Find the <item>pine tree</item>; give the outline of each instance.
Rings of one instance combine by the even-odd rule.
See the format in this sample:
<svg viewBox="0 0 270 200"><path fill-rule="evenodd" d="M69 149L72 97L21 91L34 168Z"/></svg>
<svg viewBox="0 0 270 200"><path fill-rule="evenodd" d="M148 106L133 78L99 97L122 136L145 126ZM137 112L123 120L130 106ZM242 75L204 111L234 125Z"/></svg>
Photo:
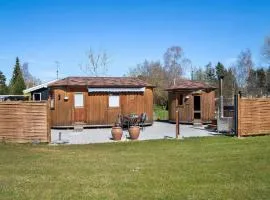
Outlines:
<svg viewBox="0 0 270 200"><path fill-rule="evenodd" d="M270 65L266 71L266 93L269 97L270 96Z"/></svg>
<svg viewBox="0 0 270 200"><path fill-rule="evenodd" d="M216 77L215 70L212 66L212 64L210 61L205 67L205 79L206 79L205 81L210 84L213 85L217 84L216 83Z"/></svg>
<svg viewBox="0 0 270 200"><path fill-rule="evenodd" d="M17 94L15 95L23 94L23 90L26 88L25 84L21 70L20 65L19 59L17 56L16 61L16 63L14 67L12 78L9 85L9 90L10 94Z"/></svg>
<svg viewBox="0 0 270 200"><path fill-rule="evenodd" d="M216 68L216 74L217 78L221 78L220 77L225 75L225 68L223 64L219 62L218 62L215 68Z"/></svg>
<svg viewBox="0 0 270 200"><path fill-rule="evenodd" d="M256 73L257 79L257 89L260 96L261 96L266 93L265 92L266 77L265 72L263 68L259 68L261 69L257 69Z"/></svg>
<svg viewBox="0 0 270 200"><path fill-rule="evenodd" d="M6 78L4 74L3 75L2 71L0 71L0 95L4 95L8 93L8 89L6 83Z"/></svg>

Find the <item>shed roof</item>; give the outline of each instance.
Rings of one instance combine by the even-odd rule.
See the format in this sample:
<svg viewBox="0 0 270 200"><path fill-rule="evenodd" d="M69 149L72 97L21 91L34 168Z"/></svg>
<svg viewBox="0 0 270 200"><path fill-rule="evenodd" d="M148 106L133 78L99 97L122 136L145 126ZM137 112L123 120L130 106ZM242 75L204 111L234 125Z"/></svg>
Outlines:
<svg viewBox="0 0 270 200"><path fill-rule="evenodd" d="M63 79L61 79L51 84L49 84L49 87L66 86L86 86L90 88L93 87L93 88L102 87L114 88L121 87L131 88L131 87L135 88L144 87L154 87L154 86L138 78L132 77L67 77Z"/></svg>
<svg viewBox="0 0 270 200"><path fill-rule="evenodd" d="M184 80L180 80L176 82L177 83L167 88L167 90L190 90L207 89L216 89L216 87L206 83L198 81Z"/></svg>
<svg viewBox="0 0 270 200"><path fill-rule="evenodd" d="M49 84L51 84L55 82L56 81L58 80L51 80L53 81L46 82L36 86L23 90L24 95L25 94L38 90L43 88L47 88Z"/></svg>

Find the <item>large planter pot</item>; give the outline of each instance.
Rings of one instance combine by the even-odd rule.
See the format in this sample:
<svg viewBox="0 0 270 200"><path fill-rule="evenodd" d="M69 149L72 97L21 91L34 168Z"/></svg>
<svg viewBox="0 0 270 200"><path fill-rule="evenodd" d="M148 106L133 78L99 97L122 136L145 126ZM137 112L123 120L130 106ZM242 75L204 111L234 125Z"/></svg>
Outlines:
<svg viewBox="0 0 270 200"><path fill-rule="evenodd" d="M138 138L140 134L140 127L138 126L131 126L129 129L129 134L131 139L134 140L138 139Z"/></svg>
<svg viewBox="0 0 270 200"><path fill-rule="evenodd" d="M121 140L123 133L123 131L121 127L112 127L112 130L111 131L113 140Z"/></svg>

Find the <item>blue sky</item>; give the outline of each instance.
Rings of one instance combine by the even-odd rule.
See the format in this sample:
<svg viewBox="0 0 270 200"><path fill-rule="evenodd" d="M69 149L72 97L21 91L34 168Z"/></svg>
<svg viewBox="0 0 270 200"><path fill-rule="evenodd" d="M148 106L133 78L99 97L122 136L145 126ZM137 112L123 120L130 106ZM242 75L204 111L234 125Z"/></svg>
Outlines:
<svg viewBox="0 0 270 200"><path fill-rule="evenodd" d="M129 67L133 67L147 59L162 61L163 55L167 48L173 45L181 46L184 50L186 56L197 66L203 66L210 61L215 62L220 61L227 65L235 59L241 50L248 48L252 51L254 60L259 64L261 63L260 50L265 36L270 34L270 1L254 0L229 0L223 1L211 0L156 0L118 1L102 0L96 1L70 0L0 0L0 69L10 79L15 60L15 56L19 56L21 62L29 62L30 72L44 81L54 79L56 75L56 60L60 62L60 77L72 75L84 75L80 69L79 64L87 62L87 51L91 48L97 51L106 49L111 61L109 67L108 76L121 76L128 72Z"/></svg>

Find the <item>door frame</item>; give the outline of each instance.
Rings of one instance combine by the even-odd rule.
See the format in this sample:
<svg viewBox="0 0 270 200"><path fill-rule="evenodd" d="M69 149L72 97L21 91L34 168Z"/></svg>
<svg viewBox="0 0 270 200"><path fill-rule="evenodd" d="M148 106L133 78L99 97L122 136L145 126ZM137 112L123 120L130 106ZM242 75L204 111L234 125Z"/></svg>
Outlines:
<svg viewBox="0 0 270 200"><path fill-rule="evenodd" d="M73 106L74 110L73 111L74 119L74 123L85 123L86 121L86 114L85 107L86 109L86 104L85 99L86 101L85 94L84 92L74 92L73 99ZM83 98L82 99L82 106L76 106L76 94L82 94ZM82 112L82 114L77 114L81 112ZM77 116L79 115L80 117Z"/></svg>

